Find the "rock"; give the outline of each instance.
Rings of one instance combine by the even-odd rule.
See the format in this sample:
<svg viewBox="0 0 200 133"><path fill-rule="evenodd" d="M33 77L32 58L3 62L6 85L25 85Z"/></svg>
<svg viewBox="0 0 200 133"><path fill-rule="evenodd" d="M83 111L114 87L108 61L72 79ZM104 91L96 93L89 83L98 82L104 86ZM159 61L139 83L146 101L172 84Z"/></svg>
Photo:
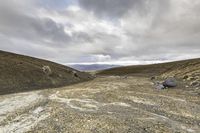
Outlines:
<svg viewBox="0 0 200 133"><path fill-rule="evenodd" d="M156 78L157 77L153 76L152 75L151 80L155 80Z"/></svg>
<svg viewBox="0 0 200 133"><path fill-rule="evenodd" d="M22 65L23 63L24 62L20 62L16 65Z"/></svg>
<svg viewBox="0 0 200 133"><path fill-rule="evenodd" d="M62 76L62 74L57 75L61 78Z"/></svg>
<svg viewBox="0 0 200 133"><path fill-rule="evenodd" d="M188 79L189 77L190 76L187 75L183 76L183 79Z"/></svg>
<svg viewBox="0 0 200 133"><path fill-rule="evenodd" d="M155 89L161 90L159 89L165 89L165 88L162 83L161 83L157 81L155 82L154 83Z"/></svg>
<svg viewBox="0 0 200 133"><path fill-rule="evenodd" d="M199 76L195 76L195 79L200 79L200 77Z"/></svg>
<svg viewBox="0 0 200 133"><path fill-rule="evenodd" d="M121 76L121 79L128 79L128 76Z"/></svg>
<svg viewBox="0 0 200 133"><path fill-rule="evenodd" d="M42 69L45 74L48 75L52 74L51 68L48 66L43 66Z"/></svg>
<svg viewBox="0 0 200 133"><path fill-rule="evenodd" d="M194 87L199 87L200 85L200 83L198 81L194 81L189 84Z"/></svg>
<svg viewBox="0 0 200 133"><path fill-rule="evenodd" d="M192 81L190 80L195 80L195 78L193 77L188 77L187 80Z"/></svg>
<svg viewBox="0 0 200 133"><path fill-rule="evenodd" d="M175 78L168 78L163 82L163 86L166 87L176 87L177 86L177 82Z"/></svg>
<svg viewBox="0 0 200 133"><path fill-rule="evenodd" d="M160 90L166 88L162 85L164 84L157 84L155 87L155 88Z"/></svg>
<svg viewBox="0 0 200 133"><path fill-rule="evenodd" d="M73 76L78 77L79 77L76 71L72 71Z"/></svg>

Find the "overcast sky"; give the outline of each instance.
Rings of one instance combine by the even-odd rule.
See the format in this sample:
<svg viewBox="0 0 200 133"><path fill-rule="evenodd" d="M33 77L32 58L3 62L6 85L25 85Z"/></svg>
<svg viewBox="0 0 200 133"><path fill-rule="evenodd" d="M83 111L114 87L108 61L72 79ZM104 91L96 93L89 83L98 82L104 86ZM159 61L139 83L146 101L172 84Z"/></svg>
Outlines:
<svg viewBox="0 0 200 133"><path fill-rule="evenodd" d="M163 61L184 59L200 57L200 0L0 0L0 49L50 60L60 63L92 63L133 64L149 63Z"/></svg>

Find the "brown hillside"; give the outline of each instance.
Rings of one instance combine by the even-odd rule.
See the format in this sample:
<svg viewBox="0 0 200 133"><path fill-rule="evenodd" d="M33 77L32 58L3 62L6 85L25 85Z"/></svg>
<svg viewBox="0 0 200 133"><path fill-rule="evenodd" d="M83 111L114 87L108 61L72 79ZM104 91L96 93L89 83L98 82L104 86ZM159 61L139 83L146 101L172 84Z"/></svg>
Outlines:
<svg viewBox="0 0 200 133"><path fill-rule="evenodd" d="M180 61L166 63L147 65L143 65L131 66L121 67L110 69L105 70L101 71L98 72L99 75L133 75L152 76L160 76L165 77L174 76L180 78L184 77L186 75L194 75L194 74L198 76L200 75L200 58L196 59L192 59L188 60Z"/></svg>
<svg viewBox="0 0 200 133"><path fill-rule="evenodd" d="M39 89L57 87L71 84L89 80L92 78L89 74L81 72L65 66L51 62L44 60L39 59L21 55L0 51L0 86L1 86L0 90L0 94L4 94L16 92L27 91Z"/></svg>

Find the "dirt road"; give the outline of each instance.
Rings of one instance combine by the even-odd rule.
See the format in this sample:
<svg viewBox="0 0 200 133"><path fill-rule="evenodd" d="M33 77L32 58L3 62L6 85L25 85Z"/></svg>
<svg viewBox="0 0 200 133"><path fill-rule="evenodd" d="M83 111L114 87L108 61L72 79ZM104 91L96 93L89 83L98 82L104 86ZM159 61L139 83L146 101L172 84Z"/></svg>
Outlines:
<svg viewBox="0 0 200 133"><path fill-rule="evenodd" d="M199 94L189 89L181 88L177 88L165 90L154 90L152 83L148 78L140 77L130 77L126 78L115 76L108 77L99 77L91 81L66 87L39 91L0 96L0 133L10 133L14 132L19 133L28 132L61 133L131 133L150 133L154 132L159 133L188 133L200 133L200 98Z"/></svg>

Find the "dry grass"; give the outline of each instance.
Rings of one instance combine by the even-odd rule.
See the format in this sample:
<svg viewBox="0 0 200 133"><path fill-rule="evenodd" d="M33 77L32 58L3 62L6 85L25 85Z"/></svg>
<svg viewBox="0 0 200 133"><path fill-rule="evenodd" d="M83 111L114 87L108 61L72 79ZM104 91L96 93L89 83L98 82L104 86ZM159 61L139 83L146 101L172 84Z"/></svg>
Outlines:
<svg viewBox="0 0 200 133"><path fill-rule="evenodd" d="M100 75L132 75L151 76L158 76L158 75L163 77L172 76L176 76L179 78L187 74L192 74L196 73L197 75L200 74L200 58L196 59L193 59L189 60L179 61L167 63L157 64L147 65L143 65L131 66L121 67L110 69L105 70L97 72Z"/></svg>
<svg viewBox="0 0 200 133"><path fill-rule="evenodd" d="M46 88L50 88L62 86L70 84L88 80L92 78L89 74L77 71L78 77L75 77L72 72L72 71L76 71L74 69L58 64L44 60L39 59L21 55L0 51L0 86L1 86L0 90L0 94L4 94L18 92L27 91ZM49 66L51 70L51 74L47 74L42 70L43 66Z"/></svg>

